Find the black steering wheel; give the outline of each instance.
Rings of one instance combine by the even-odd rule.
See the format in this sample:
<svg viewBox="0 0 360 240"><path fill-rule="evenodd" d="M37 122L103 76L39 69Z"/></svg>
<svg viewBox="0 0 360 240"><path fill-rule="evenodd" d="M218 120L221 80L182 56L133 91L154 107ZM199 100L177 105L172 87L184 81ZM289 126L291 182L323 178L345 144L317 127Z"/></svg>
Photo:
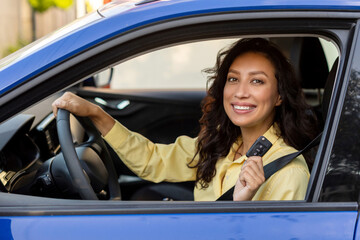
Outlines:
<svg viewBox="0 0 360 240"><path fill-rule="evenodd" d="M62 109L58 109L57 120L57 130L60 144L67 168L68 168L73 185L80 195L82 199L91 200L97 200L98 198L92 186L91 186L89 178L84 171L76 152L70 128L70 113L66 110ZM100 157L97 159L101 159L107 171L107 180L110 198L112 200L121 200L121 196L120 187L114 165L112 159L102 138L101 135L89 118L75 116L83 127L84 127L85 131L89 138L82 146L91 147ZM99 165L102 165L101 160Z"/></svg>

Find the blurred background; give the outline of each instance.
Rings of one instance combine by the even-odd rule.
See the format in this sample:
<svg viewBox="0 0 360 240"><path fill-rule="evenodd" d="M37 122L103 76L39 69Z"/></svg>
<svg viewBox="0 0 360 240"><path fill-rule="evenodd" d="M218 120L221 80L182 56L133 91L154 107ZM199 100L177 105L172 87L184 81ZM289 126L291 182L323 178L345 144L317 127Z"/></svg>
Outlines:
<svg viewBox="0 0 360 240"><path fill-rule="evenodd" d="M90 12L94 11L105 3L111 2L111 0L0 0L0 14L1 18L0 25L1 32L0 39L0 59L35 40L48 34L74 20Z"/></svg>

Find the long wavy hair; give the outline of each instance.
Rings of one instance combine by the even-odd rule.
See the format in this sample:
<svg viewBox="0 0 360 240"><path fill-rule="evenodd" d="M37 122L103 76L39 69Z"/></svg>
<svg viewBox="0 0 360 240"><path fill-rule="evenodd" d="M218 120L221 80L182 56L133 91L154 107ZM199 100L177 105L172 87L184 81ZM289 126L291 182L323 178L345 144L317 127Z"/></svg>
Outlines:
<svg viewBox="0 0 360 240"><path fill-rule="evenodd" d="M292 66L276 45L265 39L259 38L253 38L249 39L242 39L234 44L227 50L220 51L218 55L216 65L212 68L203 70L209 74L208 83L209 88L206 96L202 103L202 108L203 114L200 120L201 129L197 141L197 151L193 159L188 166L197 168L196 183L200 184L201 188L207 188L209 183L216 174L215 166L218 159L227 156L232 146L241 135L241 129L232 123L225 112L223 105L223 92L230 66L237 57L248 52L260 53L264 56L271 62L275 69L275 75L277 82L278 91L282 101L281 105L275 108L275 113L274 122L276 122L280 131L278 134L284 139L285 143L297 149L302 149L317 135L318 131L317 119L314 113L306 102L299 82L296 78ZM199 154L199 161L194 164L194 159Z"/></svg>

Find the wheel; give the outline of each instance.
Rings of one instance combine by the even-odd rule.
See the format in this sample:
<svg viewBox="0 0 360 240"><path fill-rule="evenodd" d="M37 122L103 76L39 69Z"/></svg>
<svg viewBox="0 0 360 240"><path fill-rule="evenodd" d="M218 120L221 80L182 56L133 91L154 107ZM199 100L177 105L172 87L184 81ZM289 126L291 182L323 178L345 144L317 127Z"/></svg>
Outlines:
<svg viewBox="0 0 360 240"><path fill-rule="evenodd" d="M67 110L59 109L57 116L57 128L59 140L63 156L64 156L65 162L71 177L73 185L80 195L82 199L91 200L97 200L98 198L91 184L88 176L83 168L77 155L70 129L70 114ZM120 187L114 165L105 143L99 132L89 118L80 117L76 117L80 123L84 128L86 133L89 137L87 141L80 146L91 148L100 156L95 158L100 160L95 160L95 165L98 164L100 168L92 168L95 169L101 169L101 165L105 165L107 171L106 178L108 185L110 200L121 200L121 196ZM94 174L103 176L105 174Z"/></svg>

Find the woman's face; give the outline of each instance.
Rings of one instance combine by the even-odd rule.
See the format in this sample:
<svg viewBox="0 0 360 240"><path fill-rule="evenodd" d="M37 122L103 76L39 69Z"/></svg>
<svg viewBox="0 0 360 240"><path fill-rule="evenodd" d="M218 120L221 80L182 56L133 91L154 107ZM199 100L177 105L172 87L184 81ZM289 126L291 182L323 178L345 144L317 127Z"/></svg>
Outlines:
<svg viewBox="0 0 360 240"><path fill-rule="evenodd" d="M225 111L231 122L243 130L248 129L252 129L265 132L272 124L275 114L275 106L279 106L281 104L281 100L277 86L277 80L275 77L275 69L272 63L261 53L248 52L237 57L231 65L228 72L226 83L224 88L223 101Z"/></svg>

